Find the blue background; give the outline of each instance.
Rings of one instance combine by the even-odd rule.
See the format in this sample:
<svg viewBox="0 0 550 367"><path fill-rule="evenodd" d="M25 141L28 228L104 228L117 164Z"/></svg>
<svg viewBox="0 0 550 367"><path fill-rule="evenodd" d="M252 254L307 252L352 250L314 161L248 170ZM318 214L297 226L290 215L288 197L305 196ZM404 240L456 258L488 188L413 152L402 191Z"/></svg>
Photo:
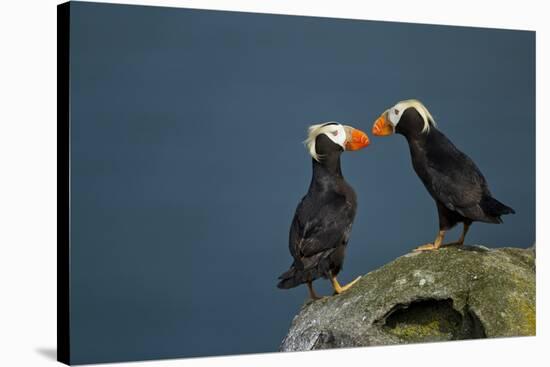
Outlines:
<svg viewBox="0 0 550 367"><path fill-rule="evenodd" d="M292 320L307 296L305 286L286 291L275 288L277 277L292 263L287 247L289 226L297 204L308 188L312 162L302 144L309 124L334 120L350 124L369 133L372 145L362 151L342 154L343 173L358 194L359 206L341 278L343 283L372 270L434 238L438 225L434 203L412 170L407 143L402 137L376 138L370 134L372 123L386 108L405 98L418 98L428 106L442 131L477 163L487 179L495 197L516 209L517 215L505 217L502 225L474 224L466 241L470 244L528 247L535 242L535 34L531 32L346 20L85 3L71 3L71 348L73 363L276 351ZM327 280L315 282L318 292L330 294ZM458 237L457 228L448 237Z"/></svg>

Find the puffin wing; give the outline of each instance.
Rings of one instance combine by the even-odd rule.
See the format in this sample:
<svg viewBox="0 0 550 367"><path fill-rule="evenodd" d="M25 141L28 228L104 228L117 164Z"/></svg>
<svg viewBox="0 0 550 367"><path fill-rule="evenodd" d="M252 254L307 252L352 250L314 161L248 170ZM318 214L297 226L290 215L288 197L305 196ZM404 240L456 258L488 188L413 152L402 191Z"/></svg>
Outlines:
<svg viewBox="0 0 550 367"><path fill-rule="evenodd" d="M444 148L439 150L434 154L428 155L428 162L427 166L428 180L424 180L425 185L432 196L450 210L455 211L465 217L472 219L483 219L485 216L480 204L485 195L490 195L485 178L473 161L465 154L457 149L451 142L447 140L447 144L444 144Z"/></svg>
<svg viewBox="0 0 550 367"><path fill-rule="evenodd" d="M332 250L348 241L355 213L355 209L352 203L347 201L342 197L341 199L332 201L331 203L322 207L314 216L310 218L304 223L303 230L297 249L297 255L302 259L315 256L324 252Z"/></svg>

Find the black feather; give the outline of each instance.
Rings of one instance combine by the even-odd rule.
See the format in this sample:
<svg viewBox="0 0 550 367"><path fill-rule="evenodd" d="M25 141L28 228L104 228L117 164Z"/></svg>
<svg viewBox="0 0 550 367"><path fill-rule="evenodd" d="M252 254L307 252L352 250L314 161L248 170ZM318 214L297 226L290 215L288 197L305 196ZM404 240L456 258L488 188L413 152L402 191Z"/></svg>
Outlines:
<svg viewBox="0 0 550 367"><path fill-rule="evenodd" d="M342 149L325 136L321 135L317 138L316 145L317 152L323 154L321 162L313 161L313 176L308 192L302 199L297 208L291 225L289 239L289 249L294 260L289 270L284 273L279 277L280 281L277 286L286 289L320 278L338 274L342 267L345 252L356 211L356 197L352 188L343 178L340 167L340 156Z"/></svg>
<svg viewBox="0 0 550 367"><path fill-rule="evenodd" d="M433 126L427 133L421 131L422 119L414 108L409 108L403 114L396 128L396 132L404 135L407 139L410 149L413 167L426 188L437 204L441 230L449 229L459 222L469 223L476 221L491 223L501 223L501 215L516 213L513 209L501 203L492 196L484 176L471 158L456 148L454 144L441 132Z"/></svg>

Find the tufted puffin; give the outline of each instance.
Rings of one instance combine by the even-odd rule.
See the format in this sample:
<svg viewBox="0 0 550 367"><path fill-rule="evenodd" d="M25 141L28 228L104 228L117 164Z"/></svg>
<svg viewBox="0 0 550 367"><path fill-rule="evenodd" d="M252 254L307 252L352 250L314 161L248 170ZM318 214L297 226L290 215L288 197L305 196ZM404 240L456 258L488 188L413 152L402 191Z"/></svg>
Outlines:
<svg viewBox="0 0 550 367"><path fill-rule="evenodd" d="M305 142L308 151L312 158L313 173L309 189L297 207L290 229L289 240L289 249L294 260L289 270L282 274L277 288L290 289L306 282L310 298L319 299L313 288L312 282L316 279L322 277L330 280L336 294L343 292L350 288L359 278L344 286L340 285L336 277L342 268L345 252L356 211L357 204L355 192L343 177L340 165L340 157L342 152L362 149L369 144L368 136L362 131L334 122L309 126L308 137Z"/></svg>
<svg viewBox="0 0 550 367"><path fill-rule="evenodd" d="M436 250L442 246L462 245L469 228L473 221L492 223L502 223L501 215L516 213L513 209L493 198L483 175L473 161L465 154L456 148L454 144L440 131L436 128L436 124L432 116L425 106L419 100L406 100L398 103L383 113L375 122L372 131L375 136L386 136L395 133L403 135L407 140L410 150L413 168L436 203L439 220L439 231L433 243L429 243L416 248L417 251L430 250ZM442 245L446 231L453 227L458 223L463 223L463 231L458 241Z"/></svg>

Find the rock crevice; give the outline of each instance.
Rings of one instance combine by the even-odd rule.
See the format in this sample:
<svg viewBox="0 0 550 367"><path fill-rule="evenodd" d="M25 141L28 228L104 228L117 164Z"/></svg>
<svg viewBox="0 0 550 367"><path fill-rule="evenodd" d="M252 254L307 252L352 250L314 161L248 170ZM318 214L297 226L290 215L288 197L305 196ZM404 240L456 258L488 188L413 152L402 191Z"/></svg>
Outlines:
<svg viewBox="0 0 550 367"><path fill-rule="evenodd" d="M342 294L306 303L293 321L290 330L279 348L283 351L295 351L346 347L455 340L508 336L535 335L535 254L531 249L507 248L490 250L482 246L465 246L460 248L445 248L435 252L413 253L405 255L366 275L350 290Z"/></svg>

